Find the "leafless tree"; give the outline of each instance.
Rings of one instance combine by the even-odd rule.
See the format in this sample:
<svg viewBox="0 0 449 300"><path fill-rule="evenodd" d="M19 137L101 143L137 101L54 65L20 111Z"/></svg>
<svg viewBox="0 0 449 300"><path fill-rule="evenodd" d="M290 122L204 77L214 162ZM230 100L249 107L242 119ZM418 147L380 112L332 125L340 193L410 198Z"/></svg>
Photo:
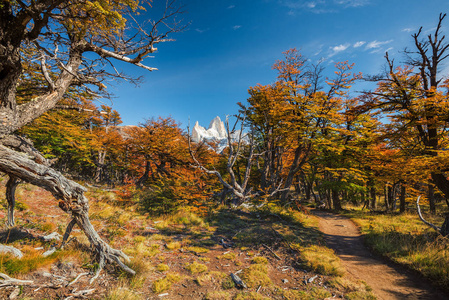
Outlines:
<svg viewBox="0 0 449 300"><path fill-rule="evenodd" d="M200 169L208 174L215 175L223 186L224 190L232 193L236 200L234 204L238 205L242 204L256 195L253 190L249 185L249 181L251 173L251 169L255 158L255 144L253 131L247 134L244 133L244 129L245 117L241 118L239 115L231 131L229 124L229 117L226 118L225 124L227 135L227 147L226 151L227 158L226 171L229 175L230 179L229 182L223 178L223 176L218 170L211 170L205 167L198 161L192 148L192 143L190 135L190 129L188 129L189 152L194 162L193 166ZM242 156L242 150L245 145L249 148L246 158L246 165L244 174L242 180L238 180L234 168L238 158ZM235 131L237 125L239 121L241 126L239 131ZM233 138L237 132L238 136L235 142Z"/></svg>

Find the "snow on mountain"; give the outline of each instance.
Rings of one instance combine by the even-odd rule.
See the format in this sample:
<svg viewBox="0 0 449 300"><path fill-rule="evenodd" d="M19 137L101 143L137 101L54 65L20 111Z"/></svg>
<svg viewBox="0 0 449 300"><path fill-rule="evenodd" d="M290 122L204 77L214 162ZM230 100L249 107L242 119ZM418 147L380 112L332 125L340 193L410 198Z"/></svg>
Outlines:
<svg viewBox="0 0 449 300"><path fill-rule="evenodd" d="M200 126L198 120L195 124L192 130L192 139L194 142L209 141L217 141L226 140L227 134L223 121L217 116L210 123L208 129L203 128L205 127Z"/></svg>
<svg viewBox="0 0 449 300"><path fill-rule="evenodd" d="M217 147L216 151L220 153L228 146L227 141L227 137L228 137L226 129L223 121L217 116L210 123L208 129L201 126L197 120L192 130L192 141L196 142L209 141L217 142ZM231 139L234 143L239 139L240 130L235 130L231 135ZM245 141L245 137L243 137L243 141Z"/></svg>

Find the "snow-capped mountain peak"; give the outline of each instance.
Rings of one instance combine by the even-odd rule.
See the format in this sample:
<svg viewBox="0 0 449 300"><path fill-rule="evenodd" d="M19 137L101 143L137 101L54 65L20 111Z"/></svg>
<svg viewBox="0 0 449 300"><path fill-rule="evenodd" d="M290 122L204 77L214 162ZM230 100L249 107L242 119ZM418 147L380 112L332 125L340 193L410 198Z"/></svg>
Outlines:
<svg viewBox="0 0 449 300"><path fill-rule="evenodd" d="M227 138L227 133L223 122L217 115L210 123L208 129L206 129L200 125L197 120L192 130L192 139L194 142L198 142L202 141L207 140L219 141Z"/></svg>

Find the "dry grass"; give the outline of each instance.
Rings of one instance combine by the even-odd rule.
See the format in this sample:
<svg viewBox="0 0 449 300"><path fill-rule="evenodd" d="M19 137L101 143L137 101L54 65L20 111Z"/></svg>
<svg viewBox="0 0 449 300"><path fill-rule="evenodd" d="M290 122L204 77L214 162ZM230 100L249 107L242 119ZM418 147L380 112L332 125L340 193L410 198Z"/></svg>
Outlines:
<svg viewBox="0 0 449 300"><path fill-rule="evenodd" d="M105 300L125 300L123 299L130 300L138 300L142 299L142 297L134 291L125 286L117 286L108 291L108 292L105 298Z"/></svg>
<svg viewBox="0 0 449 300"><path fill-rule="evenodd" d="M341 263L341 260L335 254L333 250L323 246L315 245L304 247L301 251L301 257L307 267L312 270L318 273L325 275L340 276L344 276L345 270Z"/></svg>
<svg viewBox="0 0 449 300"><path fill-rule="evenodd" d="M264 264L252 264L242 272L242 280L251 288L256 288L261 285L264 286L269 286L273 283L268 275L268 266Z"/></svg>
<svg viewBox="0 0 449 300"><path fill-rule="evenodd" d="M176 273L169 273L163 278L157 280L153 282L152 288L153 292L157 294L165 291L170 289L172 285L173 284L179 282L182 278L180 274Z"/></svg>
<svg viewBox="0 0 449 300"><path fill-rule="evenodd" d="M278 254L286 258L297 258L301 251L321 242L315 218L292 210L283 209L271 204L260 210L244 211L216 208L205 218L194 213L188 208L183 208L172 214L150 218L134 207L132 202L128 202L126 206L116 199L113 193L98 191L90 192L91 220L98 233L115 248L121 249L131 257L130 267L136 271L136 276L130 276L120 271L110 268L102 273L108 280L108 288L94 295L93 299L145 299L152 296L151 292L158 294L167 292L171 296L183 293L186 298L199 299L315 299L328 295L325 290L319 288L303 287L305 291L295 291L289 285L276 286L280 279L279 262L260 244L267 243ZM42 267L51 269L61 260L69 258L72 252L61 252L45 259L31 253L27 254L30 262L5 264L6 256L2 265L4 271L7 266L11 268L10 274L25 274L18 277L26 277L28 272ZM26 216L33 221L29 224L22 223L39 235L44 231L65 230L66 220L55 218L53 223L45 224L46 220L42 214L34 215L26 208L19 216ZM76 267L88 270L95 269L96 265L90 251L76 252L72 254L78 262ZM228 273L243 269L239 275L252 290L238 290ZM77 237L79 243L87 249L90 243L82 232L76 231L72 234ZM222 238L236 247L223 249L219 242ZM23 250L27 241L18 240L13 243ZM23 192L24 200L35 191L33 187ZM292 256L288 244L299 251ZM259 286L263 287L259 293L253 291ZM354 292L347 289L349 295ZM42 246L33 244L29 247ZM23 294L24 299L30 294ZM290 285L294 281L289 279ZM345 289L339 285L338 289Z"/></svg>
<svg viewBox="0 0 449 300"><path fill-rule="evenodd" d="M449 292L449 240L438 235L431 229L420 221L416 214L404 214L400 215L384 214L374 214L364 213L360 211L352 211L347 213L360 227L366 242L375 252L388 257L394 261L407 266L421 273L435 283ZM432 219L426 216L426 218L430 219L437 224L442 224L441 218Z"/></svg>
<svg viewBox="0 0 449 300"><path fill-rule="evenodd" d="M365 282L361 281L351 281L345 278L333 278L328 281L327 284L332 287L337 288L345 292L345 298L349 300L355 300L359 299L364 300L375 300L376 298L371 289Z"/></svg>
<svg viewBox="0 0 449 300"><path fill-rule="evenodd" d="M186 266L185 268L192 274L202 273L207 271L208 269L208 267L206 265L195 262L192 263L187 265Z"/></svg>

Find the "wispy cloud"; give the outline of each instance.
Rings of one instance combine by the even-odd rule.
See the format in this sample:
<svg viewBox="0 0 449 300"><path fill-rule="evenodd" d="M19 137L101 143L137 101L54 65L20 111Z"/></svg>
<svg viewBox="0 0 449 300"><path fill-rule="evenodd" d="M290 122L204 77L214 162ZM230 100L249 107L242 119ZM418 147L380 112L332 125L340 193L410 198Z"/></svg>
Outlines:
<svg viewBox="0 0 449 300"><path fill-rule="evenodd" d="M347 49L350 45L348 44L340 44L340 45L333 47L332 48L333 51L336 52L341 52Z"/></svg>
<svg viewBox="0 0 449 300"><path fill-rule="evenodd" d="M359 7L369 5L371 0L280 0L280 4L290 9L289 14L294 15L296 11L304 10L308 10L315 13L328 13L335 12L342 8Z"/></svg>
<svg viewBox="0 0 449 300"><path fill-rule="evenodd" d="M337 46L331 47L330 48L331 52L328 56L328 58L329 58L337 54L346 50L350 47L350 44L348 43L344 44L341 44Z"/></svg>
<svg viewBox="0 0 449 300"><path fill-rule="evenodd" d="M370 0L334 0L334 2L345 7L359 7L368 5L370 2Z"/></svg>
<svg viewBox="0 0 449 300"><path fill-rule="evenodd" d="M383 41L379 41L375 40L370 42L366 45L365 49L375 49L379 48L384 45L391 43L394 40Z"/></svg>
<svg viewBox="0 0 449 300"><path fill-rule="evenodd" d="M367 43L364 41L359 41L353 44L353 46L354 48L358 48L364 45L365 44Z"/></svg>
<svg viewBox="0 0 449 300"><path fill-rule="evenodd" d="M199 33L203 33L209 30L207 27L207 29L203 29L197 28L194 30Z"/></svg>
<svg viewBox="0 0 449 300"><path fill-rule="evenodd" d="M235 30L239 30L237 29L241 28L241 25L236 25L232 27L234 31Z"/></svg>
<svg viewBox="0 0 449 300"><path fill-rule="evenodd" d="M405 28L400 31L405 32L411 32L415 30L416 29L410 28Z"/></svg>
<svg viewBox="0 0 449 300"><path fill-rule="evenodd" d="M226 8L228 9L232 9L235 8L235 5L230 5Z"/></svg>

